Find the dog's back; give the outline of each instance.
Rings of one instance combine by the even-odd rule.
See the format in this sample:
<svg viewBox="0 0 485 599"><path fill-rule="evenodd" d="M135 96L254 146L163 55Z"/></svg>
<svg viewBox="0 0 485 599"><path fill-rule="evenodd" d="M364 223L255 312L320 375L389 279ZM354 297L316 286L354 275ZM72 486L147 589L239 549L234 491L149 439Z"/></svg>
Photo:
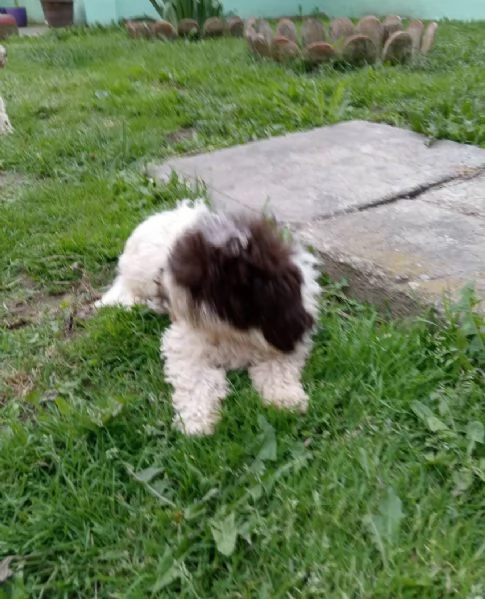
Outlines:
<svg viewBox="0 0 485 599"><path fill-rule="evenodd" d="M128 239L118 262L118 274L112 286L96 304L97 307L109 305L122 305L127 307L138 303L155 302L159 293L158 286L161 271L166 267L167 262L170 251L175 241L200 215L208 210L205 204L201 201L190 202L182 200L175 209L163 211L151 216L137 226Z"/></svg>

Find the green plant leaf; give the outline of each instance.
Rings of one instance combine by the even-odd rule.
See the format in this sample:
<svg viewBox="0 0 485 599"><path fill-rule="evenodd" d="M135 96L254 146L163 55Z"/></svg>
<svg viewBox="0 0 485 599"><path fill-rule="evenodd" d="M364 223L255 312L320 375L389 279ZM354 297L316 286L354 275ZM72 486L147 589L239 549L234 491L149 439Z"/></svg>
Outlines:
<svg viewBox="0 0 485 599"><path fill-rule="evenodd" d="M54 402L62 416L68 416L73 410L72 406L62 397L59 396L55 398Z"/></svg>
<svg viewBox="0 0 485 599"><path fill-rule="evenodd" d="M169 585L180 576L180 569L178 564L174 559L171 551L169 547L167 547L161 559L158 569L157 576L157 580L152 589L152 593L156 594Z"/></svg>
<svg viewBox="0 0 485 599"><path fill-rule="evenodd" d="M466 435L469 441L474 443L483 444L485 440L485 429L483 425L480 421L470 421L467 426Z"/></svg>
<svg viewBox="0 0 485 599"><path fill-rule="evenodd" d="M212 535L218 551L223 555L227 557L231 555L235 550L238 533L234 512L231 512L227 517L219 521L212 521L210 525Z"/></svg>
<svg viewBox="0 0 485 599"><path fill-rule="evenodd" d="M431 432L449 431L448 427L444 422L437 418L434 414L426 405L421 402L417 401L412 401L411 408L415 414L427 427Z"/></svg>
<svg viewBox="0 0 485 599"><path fill-rule="evenodd" d="M133 477L140 482L148 483L152 481L158 475L163 472L163 469L152 466L137 472L133 472Z"/></svg>
<svg viewBox="0 0 485 599"><path fill-rule="evenodd" d="M258 423L262 432L260 436L261 443L261 447L256 459L258 461L275 461L277 458L277 442L274 427L262 416L258 416Z"/></svg>
<svg viewBox="0 0 485 599"><path fill-rule="evenodd" d="M374 515L366 515L363 520L364 525L367 529L377 549L381 555L382 561L387 565L387 552L383 537L382 536L382 527L381 522L379 517Z"/></svg>
<svg viewBox="0 0 485 599"><path fill-rule="evenodd" d="M380 513L385 525L385 533L384 535L387 540L391 542L395 539L399 531L401 522L404 517L404 514L402 510L402 501L392 488L388 488L387 496L381 504L380 507Z"/></svg>
<svg viewBox="0 0 485 599"><path fill-rule="evenodd" d="M178 21L176 10L172 2L166 2L165 5L163 12L163 17L166 21L170 22L176 29Z"/></svg>
<svg viewBox="0 0 485 599"><path fill-rule="evenodd" d="M381 555L383 562L387 564L389 548L396 543L400 528L404 515L402 508L402 501L392 488L389 488L386 496L379 506L379 514L375 515L367 515L364 519L364 523Z"/></svg>
<svg viewBox="0 0 485 599"><path fill-rule="evenodd" d="M453 473L452 478L455 485L453 493L455 495L461 495L470 488L473 483L473 473L469 469L465 468L460 471Z"/></svg>

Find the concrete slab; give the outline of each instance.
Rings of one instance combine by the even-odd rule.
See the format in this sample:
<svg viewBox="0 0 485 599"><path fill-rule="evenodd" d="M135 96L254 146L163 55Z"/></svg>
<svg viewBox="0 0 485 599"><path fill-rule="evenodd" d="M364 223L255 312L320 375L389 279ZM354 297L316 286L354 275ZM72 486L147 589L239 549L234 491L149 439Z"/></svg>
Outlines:
<svg viewBox="0 0 485 599"><path fill-rule="evenodd" d="M164 178L173 170L188 180L202 179L207 185L214 203L221 207L242 207L259 212L265 203L276 212L281 219L291 223L302 223L368 207L417 193L431 186L451 180L473 169L485 167L485 150L447 141L440 141L428 146L424 137L416 133L382 124L354 121L310 131L286 135L210 153L170 160L160 167L151 168L150 173L157 178Z"/></svg>
<svg viewBox="0 0 485 599"><path fill-rule="evenodd" d="M479 293L485 298L485 220L470 216L439 205L436 201L439 191L433 193L433 201L428 202L425 194L419 199L405 200L328 220L307 225L301 232L305 240L315 248L321 257L324 271L336 278L347 277L351 294L399 314L413 312L424 304L440 304L444 294L455 296L467 283L474 282ZM468 184L462 183L463 190Z"/></svg>

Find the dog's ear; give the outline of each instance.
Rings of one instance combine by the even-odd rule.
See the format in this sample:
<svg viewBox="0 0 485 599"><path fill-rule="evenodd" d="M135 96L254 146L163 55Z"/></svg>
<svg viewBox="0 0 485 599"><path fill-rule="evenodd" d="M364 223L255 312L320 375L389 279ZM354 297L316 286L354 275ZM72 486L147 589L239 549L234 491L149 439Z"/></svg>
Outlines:
<svg viewBox="0 0 485 599"><path fill-rule="evenodd" d="M252 314L255 321L254 325L260 328L267 342L282 352L292 352L297 342L301 340L305 332L313 326L313 318L304 309L301 293L303 281L302 273L291 257L291 245L276 222L266 219L258 219L250 222L251 240L244 257L252 274Z"/></svg>
<svg viewBox="0 0 485 599"><path fill-rule="evenodd" d="M171 253L169 260L169 266L177 284L192 291L200 288L207 276L207 272L210 264L210 249L204 236L199 232L195 231L182 236L175 245Z"/></svg>
<svg viewBox="0 0 485 599"><path fill-rule="evenodd" d="M293 351L297 342L301 340L307 330L313 326L313 319L304 308L301 295L301 286L302 280L301 273L295 265L289 264L287 268L276 278L258 281L256 290L257 304L257 312L260 316L260 327L267 342L279 350L286 353Z"/></svg>

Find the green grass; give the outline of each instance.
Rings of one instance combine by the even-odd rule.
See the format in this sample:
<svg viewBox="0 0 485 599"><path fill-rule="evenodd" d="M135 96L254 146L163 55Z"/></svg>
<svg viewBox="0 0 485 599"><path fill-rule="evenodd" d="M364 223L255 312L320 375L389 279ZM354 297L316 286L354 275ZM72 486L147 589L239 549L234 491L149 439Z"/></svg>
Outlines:
<svg viewBox="0 0 485 599"><path fill-rule="evenodd" d="M159 336L167 322L142 309L127 313L111 309L87 318L86 306L112 275L116 258L135 223L190 192L178 181L159 187L138 174L146 162L179 153L206 150L349 119L364 118L410 127L429 136L485 145L485 65L484 24L443 23L433 55L413 68L380 68L312 73L251 61L240 39L170 44L128 40L122 31L62 33L41 39L8 41L10 63L1 73L1 87L16 134L0 141L0 163L9 185L0 189L0 578L5 575L7 556L13 573L0 587L0 598L45 597L329 598L344 599L478 598L485 593L485 454L483 416L485 349L482 323L471 315L469 294L444 322L424 317L405 322L385 320L368 307L347 300L335 283L327 288L314 349L303 378L312 400L309 414L301 418L264 408L243 373L231 374L232 389L217 433L208 439L186 439L171 429L170 390L164 382L159 356Z"/></svg>

